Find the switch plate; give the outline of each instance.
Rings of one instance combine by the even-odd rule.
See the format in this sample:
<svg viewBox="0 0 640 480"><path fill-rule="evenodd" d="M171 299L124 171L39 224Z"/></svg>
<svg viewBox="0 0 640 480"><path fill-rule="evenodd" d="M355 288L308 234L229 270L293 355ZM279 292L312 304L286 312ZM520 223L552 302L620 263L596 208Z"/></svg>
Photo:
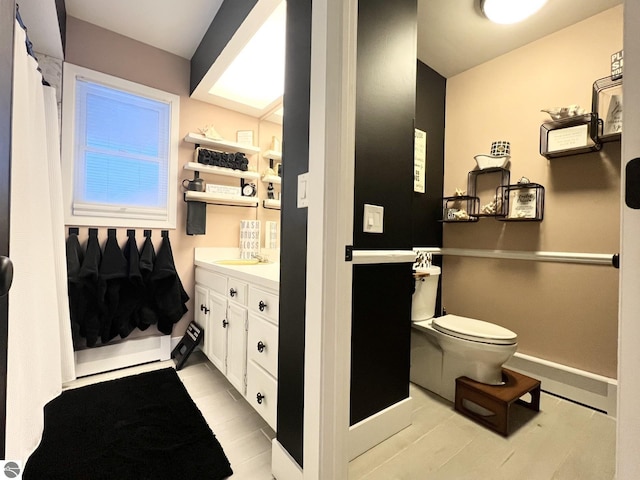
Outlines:
<svg viewBox="0 0 640 480"><path fill-rule="evenodd" d="M363 227L363 232L368 233L383 233L383 226L384 208L381 206L372 205L368 204L364 204Z"/></svg>
<svg viewBox="0 0 640 480"><path fill-rule="evenodd" d="M308 208L308 172L305 173L298 175L297 203L297 208Z"/></svg>

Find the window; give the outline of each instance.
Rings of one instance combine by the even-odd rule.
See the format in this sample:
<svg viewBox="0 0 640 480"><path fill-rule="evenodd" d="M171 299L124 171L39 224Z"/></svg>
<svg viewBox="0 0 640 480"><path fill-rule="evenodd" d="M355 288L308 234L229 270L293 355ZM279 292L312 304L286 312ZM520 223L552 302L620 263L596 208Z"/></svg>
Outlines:
<svg viewBox="0 0 640 480"><path fill-rule="evenodd" d="M64 183L65 223L71 225L170 228L176 227L179 97L165 92L70 64L65 64L64 73L62 131L62 162Z"/></svg>

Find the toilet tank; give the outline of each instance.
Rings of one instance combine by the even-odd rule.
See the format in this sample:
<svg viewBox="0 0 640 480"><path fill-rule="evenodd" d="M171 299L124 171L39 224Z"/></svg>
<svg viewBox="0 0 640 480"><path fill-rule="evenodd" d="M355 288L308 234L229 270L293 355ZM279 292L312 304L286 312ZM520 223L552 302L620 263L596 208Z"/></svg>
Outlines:
<svg viewBox="0 0 640 480"><path fill-rule="evenodd" d="M414 273L415 290L413 294L412 303L412 310L411 317L412 321L420 321L429 319L433 317L435 313L435 309L437 294L439 277L441 271L439 267L433 266L427 268L417 269Z"/></svg>

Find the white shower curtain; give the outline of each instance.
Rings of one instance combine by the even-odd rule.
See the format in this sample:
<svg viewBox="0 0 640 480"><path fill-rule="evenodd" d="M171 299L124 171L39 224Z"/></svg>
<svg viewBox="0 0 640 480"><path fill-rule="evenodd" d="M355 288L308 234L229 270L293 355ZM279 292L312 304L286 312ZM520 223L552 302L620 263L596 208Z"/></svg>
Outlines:
<svg viewBox="0 0 640 480"><path fill-rule="evenodd" d="M43 407L60 393L63 382L75 378L67 292L58 125L54 88L42 86L42 76L37 70L37 62L25 52L25 31L16 23L15 29L12 138L10 244L10 256L14 266L14 280L9 295L6 448L5 458L24 462L39 444L43 429Z"/></svg>

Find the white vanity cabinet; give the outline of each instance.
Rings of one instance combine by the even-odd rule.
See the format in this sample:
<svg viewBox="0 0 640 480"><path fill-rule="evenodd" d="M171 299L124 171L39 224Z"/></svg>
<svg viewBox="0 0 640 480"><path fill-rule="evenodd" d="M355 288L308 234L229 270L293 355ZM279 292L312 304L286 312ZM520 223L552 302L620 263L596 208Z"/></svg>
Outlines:
<svg viewBox="0 0 640 480"><path fill-rule="evenodd" d="M246 335L248 323L246 301L247 284L240 283L234 280L202 268L196 267L195 305L196 311L196 321L203 326L205 333L203 350L205 354L214 365L223 373L234 387L244 396L246 389Z"/></svg>
<svg viewBox="0 0 640 480"><path fill-rule="evenodd" d="M278 351L278 317L279 299L277 293L264 290L250 285L249 292L249 313L247 383L247 400L256 409L272 428L276 430L277 381Z"/></svg>
<svg viewBox="0 0 640 480"><path fill-rule="evenodd" d="M261 265L250 268L245 266L236 268L218 265L213 262L199 262L196 256L195 315L196 321L203 326L205 333L202 349L211 362L225 375L230 382L247 400L275 431L276 425L278 347L278 321L279 303L278 288L279 268L277 264Z"/></svg>

